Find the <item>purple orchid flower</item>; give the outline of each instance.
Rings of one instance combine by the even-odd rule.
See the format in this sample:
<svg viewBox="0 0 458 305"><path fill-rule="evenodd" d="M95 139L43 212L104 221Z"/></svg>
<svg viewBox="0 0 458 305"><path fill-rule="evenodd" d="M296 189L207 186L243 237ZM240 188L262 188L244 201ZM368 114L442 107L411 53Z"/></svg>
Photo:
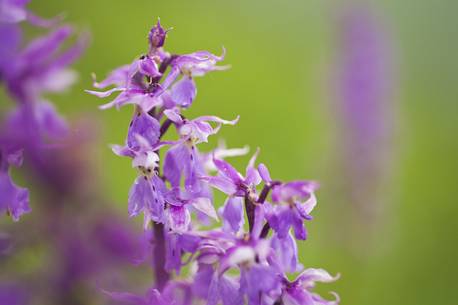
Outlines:
<svg viewBox="0 0 458 305"><path fill-rule="evenodd" d="M283 183L273 185L271 197L273 204L265 203L266 217L270 226L277 234L278 238L286 238L291 227L293 228L296 238L302 240L307 239L307 233L304 225L304 221L313 219L310 215L317 202L314 193L318 187L318 183L311 181L295 181L291 182ZM264 181L268 184L272 183L268 169L260 163L259 170Z"/></svg>
<svg viewBox="0 0 458 305"><path fill-rule="evenodd" d="M316 281L326 283L332 282L338 279L339 275L333 277L326 271L322 269L317 269L312 268L304 270L301 274L299 274L295 280L291 282L286 278L283 279L281 300L283 305L300 305L304 304L317 305L336 305L340 302L337 294L331 293L335 296L335 300L331 301L326 300L317 294L310 291L314 286Z"/></svg>
<svg viewBox="0 0 458 305"><path fill-rule="evenodd" d="M168 205L166 212L165 228L176 233L183 233L189 231L189 227L191 223L191 213L193 210L201 212L210 217L218 221L218 217L210 199L206 197L199 197L199 194L195 194L188 192L183 192L178 188L174 188L165 195L165 201Z"/></svg>
<svg viewBox="0 0 458 305"><path fill-rule="evenodd" d="M173 187L179 187L181 180L184 176L184 185L196 192L201 191L201 180L198 178L206 175L201 157L196 145L203 142L207 142L210 135L216 134L223 124L228 124L233 125L237 123L238 117L232 121L224 120L215 116L204 116L191 120L182 119L176 109L171 110L166 110L165 114L176 126L181 139L166 153L164 164L164 174ZM214 122L217 124L214 129L209 122ZM204 192L208 192L205 188Z"/></svg>
<svg viewBox="0 0 458 305"><path fill-rule="evenodd" d="M176 106L189 107L196 96L197 92L193 77L202 76L211 71L226 69L215 65L220 61L224 59L224 55L217 56L205 51L201 51L185 55L170 55L162 51L167 31L159 23L151 29L149 36L150 48L149 53L134 61L129 67L123 66L115 70L101 83L94 82L94 87L100 89L115 85L112 89L103 92L87 90L85 91L101 98L107 97L116 92L121 92L114 100L107 104L101 106L101 110L115 106L118 108L126 104L134 104L140 106L146 113L154 107L163 107L170 108ZM163 73L167 66L171 67L170 73L166 76L162 83L160 83ZM179 74L183 74L182 78L178 80Z"/></svg>
<svg viewBox="0 0 458 305"><path fill-rule="evenodd" d="M220 175L212 177L203 177L210 185L231 196L235 196L242 197L247 196L251 198L255 201L257 200L256 187L262 181L258 171L255 167L256 159L259 153L259 149L251 158L246 169L246 173L245 177L227 162L222 160L214 159L213 161Z"/></svg>

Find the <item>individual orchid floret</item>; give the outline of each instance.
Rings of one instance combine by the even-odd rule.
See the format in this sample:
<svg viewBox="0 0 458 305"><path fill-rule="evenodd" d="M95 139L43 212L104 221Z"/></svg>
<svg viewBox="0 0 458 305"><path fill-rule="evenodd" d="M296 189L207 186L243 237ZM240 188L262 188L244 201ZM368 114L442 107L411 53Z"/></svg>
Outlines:
<svg viewBox="0 0 458 305"><path fill-rule="evenodd" d="M102 109L107 109L115 106L118 108L124 105L129 104L139 105L146 113L152 108L156 106L162 106L162 101L159 97L161 92L160 87L157 82L153 82L153 79L160 78L161 74L158 70L156 62L148 56L144 55L134 61L129 67L123 66L115 70L104 80L99 83L94 80L94 87L99 88L104 88L111 85L115 85L116 87L103 92L88 90L85 91L100 98L104 98L110 96L116 92L121 92L114 100L99 107Z"/></svg>
<svg viewBox="0 0 458 305"><path fill-rule="evenodd" d="M137 109L133 117L128 130L127 140L126 141L127 147L135 151L139 151L142 146L152 147L158 143L160 135L160 125L157 120L141 110L142 109ZM140 136L142 140L138 141Z"/></svg>
<svg viewBox="0 0 458 305"><path fill-rule="evenodd" d="M22 151L14 149L2 149L0 152L0 215L5 214L5 213L11 216L14 221L19 221L20 216L31 211L29 204L29 192L27 189L17 186L12 180L9 174L9 168L11 165L20 166L22 162Z"/></svg>
<svg viewBox="0 0 458 305"><path fill-rule="evenodd" d="M307 237L307 233L304 224L304 220L311 220L312 218L310 214L316 204L316 199L314 192L318 186L316 183L308 181L294 181L275 186L272 190L272 198L273 206L267 210L267 217L270 227L277 233L279 238L286 238L290 228L293 227L296 239L305 240ZM266 207L270 207L270 205L266 205Z"/></svg>
<svg viewBox="0 0 458 305"><path fill-rule="evenodd" d="M152 220L161 223L163 222L164 204L164 195L167 191L165 184L159 176L157 171L158 167L159 157L154 151L140 150L139 152L135 153L132 162L132 166L138 169L140 174L136 179L129 192L128 207L130 217L131 216L136 216L142 211L144 215L144 226L147 227Z"/></svg>
<svg viewBox="0 0 458 305"><path fill-rule="evenodd" d="M203 165L202 159L195 144L206 142L209 136L217 133L223 123L233 125L238 121L238 118L232 121L223 120L215 116L204 116L191 120L183 119L177 111L173 110L165 110L165 115L175 124L181 139L166 153L164 164L164 176L170 181L171 185L175 187L180 186L181 180L184 176L184 182L186 186L191 187L198 185L200 181L199 177L206 175ZM215 122L217 127L212 127L209 122Z"/></svg>
<svg viewBox="0 0 458 305"><path fill-rule="evenodd" d="M208 142L208 137L218 132L222 125L234 125L239 121L239 116L233 120L225 120L220 118L216 116L203 116L190 120L183 118L178 109L174 107L174 109L165 110L164 113L167 117L170 120L176 125L181 141L187 142L191 145L198 144L204 142ZM216 127L212 127L211 123L209 122L216 123Z"/></svg>
<svg viewBox="0 0 458 305"><path fill-rule="evenodd" d="M200 51L193 53L184 55L180 55L174 58L174 60L170 63L171 69L170 73L167 76L164 81L163 86L167 88L171 84L175 81L180 74L190 77L202 76L211 71L224 70L228 68L225 66L217 66L217 63L223 60L225 56L225 50L224 48L221 56L215 55L207 51Z"/></svg>
<svg viewBox="0 0 458 305"><path fill-rule="evenodd" d="M165 191L165 186L162 180L155 175L150 178L146 176L141 176L137 177L129 192L128 207L130 217L131 216L136 216L142 211L144 215L144 227L146 228L150 224L151 220L161 223L163 222L164 204L163 194Z"/></svg>
<svg viewBox="0 0 458 305"><path fill-rule="evenodd" d="M218 217L210 199L205 197L198 197L198 195L188 192L183 192L178 188L174 188L165 195L165 200L168 205L165 211L166 214L165 219L165 225L167 229L176 233L182 233L188 231L191 223L191 212L193 209L202 213L218 221Z"/></svg>
<svg viewBox="0 0 458 305"><path fill-rule="evenodd" d="M312 268L304 270L295 280L291 282L286 278L283 279L281 300L282 304L300 305L301 304L326 305L336 305L340 302L337 294L331 293L335 296L335 300L331 301L326 300L317 294L309 291L314 288L316 282L330 283L338 279L339 275L333 277L326 271L322 269L317 269Z"/></svg>
<svg viewBox="0 0 458 305"><path fill-rule="evenodd" d="M154 49L160 48L164 45L167 34L167 30L166 30L161 26L160 21L159 19L157 23L157 24L151 28L151 29L148 35L148 39L150 46L151 51L150 52L156 50Z"/></svg>
<svg viewBox="0 0 458 305"><path fill-rule="evenodd" d="M212 186L231 196L236 196L241 197L248 196L253 202L257 200L256 188L261 182L261 178L257 170L254 166L257 157L260 151L257 151L250 160L246 169L245 177L227 162L222 160L214 159L213 161L220 175L212 177L204 177L202 178Z"/></svg>
<svg viewBox="0 0 458 305"><path fill-rule="evenodd" d="M208 291L208 300L213 300L215 305L220 298L226 305L227 298L239 300L247 299L249 304L265 304L260 301L269 298L271 294L277 295L280 288L280 278L275 269L267 264L267 259L271 251L269 240L250 238L249 234L239 238L232 234L222 233L213 237L217 238L211 243L201 243L201 255L197 258L201 265L200 273L205 271L208 278L208 273L211 273L211 281ZM221 281L228 281L230 278L223 276L227 271L234 268L240 270L239 288L236 294L231 296L226 296L221 291ZM216 264L216 268L209 271L205 269L204 264Z"/></svg>

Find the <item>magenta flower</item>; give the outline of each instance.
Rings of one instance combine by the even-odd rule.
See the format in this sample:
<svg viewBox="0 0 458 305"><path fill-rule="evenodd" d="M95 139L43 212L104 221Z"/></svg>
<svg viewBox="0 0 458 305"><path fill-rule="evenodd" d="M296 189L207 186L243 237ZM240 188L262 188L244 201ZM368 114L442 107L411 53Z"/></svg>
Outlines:
<svg viewBox="0 0 458 305"><path fill-rule="evenodd" d="M215 65L224 58L224 54L220 57L205 51L201 51L184 55L171 55L165 52L161 48L165 41L166 33L158 21L156 26L152 28L149 35L150 49L148 54L143 55L129 66L124 66L115 70L101 83L94 82L94 87L102 89L112 85L116 87L103 92L87 90L87 92L102 98L107 97L116 92L121 92L113 101L100 107L104 109L115 106L119 108L126 104L136 104L146 112L155 107L161 107L170 108L176 106L189 107L194 99L197 92L193 77L202 76L211 71L224 69L224 67L219 67ZM171 70L161 83L164 71L168 66ZM182 78L178 79L181 74Z"/></svg>
<svg viewBox="0 0 458 305"><path fill-rule="evenodd" d="M316 204L315 192L318 184L308 181L283 182L272 179L266 165L255 165L259 150L251 157L243 175L223 158L247 154L247 149L226 149L220 146L209 152L200 153L199 144L208 142L210 136L217 134L222 125L234 125L240 118L230 121L214 116L204 116L189 120L184 113L195 101L197 90L193 78L221 68L215 64L224 58L203 51L185 55L171 55L163 49L167 33L158 22L148 34L149 51L132 64L116 69L103 82L93 84L97 88L115 87L105 92L88 92L103 97L119 91L119 96L101 108L133 104L135 109L124 146L112 146L116 154L132 158L132 165L140 172L129 194L128 207L131 217L143 213L145 230L152 228L151 240L155 284L145 297L126 293L107 293L115 300L133 304L154 304L261 305L338 304L325 301L311 291L314 281L331 281L320 271L305 270L294 282L287 281L287 274L301 271L296 240L306 240L304 221L311 220L310 214ZM212 189L221 190L227 197L217 216ZM172 141L162 142L162 137L173 128ZM188 266L186 274L180 274L183 266ZM245 228L245 217L248 223Z"/></svg>
<svg viewBox="0 0 458 305"><path fill-rule="evenodd" d="M304 220L311 220L312 218L310 214L316 204L316 199L314 192L317 188L317 184L309 181L296 181L286 183L273 187L272 192L272 202L274 205L267 205L269 209L267 218L270 225L276 232L279 238L285 238L287 235L291 226L294 230L295 236L298 239L305 240L307 236L304 224Z"/></svg>
<svg viewBox="0 0 458 305"><path fill-rule="evenodd" d="M241 197L248 196L256 199L256 186L262 182L261 177L254 165L258 154L257 151L250 160L246 169L246 173L245 177L241 174L226 161L215 159L213 161L220 175L213 177L202 177L206 181L212 186L231 196L237 196Z"/></svg>
<svg viewBox="0 0 458 305"><path fill-rule="evenodd" d="M303 304L318 305L337 305L339 302L339 298L337 294L333 293L335 300L331 301L326 300L317 294L310 291L315 285L315 282L321 282L328 283L337 280L339 276L333 277L323 269L315 269L311 268L303 271L302 273L298 275L296 279L292 282L285 278L283 279L281 301L286 305L299 305Z"/></svg>

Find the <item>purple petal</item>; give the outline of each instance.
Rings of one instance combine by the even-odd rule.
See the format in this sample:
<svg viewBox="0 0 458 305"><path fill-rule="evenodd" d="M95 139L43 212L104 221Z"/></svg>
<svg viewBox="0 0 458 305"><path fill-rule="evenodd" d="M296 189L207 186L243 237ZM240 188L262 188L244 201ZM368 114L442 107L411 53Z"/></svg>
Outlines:
<svg viewBox="0 0 458 305"><path fill-rule="evenodd" d="M211 201L209 198L197 198L197 199L193 201L192 206L199 211L212 218L218 221L218 217Z"/></svg>
<svg viewBox="0 0 458 305"><path fill-rule="evenodd" d="M327 271L323 269L309 268L305 270L297 277L296 281L298 281L303 285L306 287L313 287L315 282L329 283L335 281L341 276L337 275L333 277Z"/></svg>
<svg viewBox="0 0 458 305"><path fill-rule="evenodd" d="M185 76L175 83L171 89L170 95L175 104L182 107L186 108L190 106L195 98L197 93L197 90L193 79Z"/></svg>
<svg viewBox="0 0 458 305"><path fill-rule="evenodd" d="M101 91L86 90L84 91L90 94L94 95L100 98L103 98L109 96L114 92L126 90L124 88L120 88L116 87L106 91L100 92ZM112 105L110 106L100 106L105 108L102 109L110 108L109 107L114 106Z"/></svg>
<svg viewBox="0 0 458 305"><path fill-rule="evenodd" d="M193 293L199 297L203 299L208 298L210 284L212 281L213 276L214 272L213 267L210 265L204 264L200 264L197 272L194 277L193 284Z"/></svg>
<svg viewBox="0 0 458 305"><path fill-rule="evenodd" d="M169 149L165 157L164 168L164 174L168 181L171 183L172 187L176 187L180 186L182 176L186 173L190 173L192 165L191 154L187 146L183 143Z"/></svg>
<svg viewBox="0 0 458 305"><path fill-rule="evenodd" d="M0 22L5 23L17 23L26 20L27 16L27 9L26 11L25 6L30 0L14 1L8 0L4 0L0 2Z"/></svg>
<svg viewBox="0 0 458 305"><path fill-rule="evenodd" d="M178 241L178 236L180 235L173 233L166 233L166 261L165 268L168 270L175 270L178 275L180 271L182 266L182 264L181 260L182 254L181 247Z"/></svg>
<svg viewBox="0 0 458 305"><path fill-rule="evenodd" d="M161 185L160 178L154 177L149 179L140 175L135 181L129 192L128 209L130 216L135 216L144 211L146 220L151 219L157 222L162 222L164 205L164 201L160 190L165 187Z"/></svg>
<svg viewBox="0 0 458 305"><path fill-rule="evenodd" d="M167 208L165 213L166 220L166 224L167 228L174 232L178 233L182 233L187 231L191 222L191 217L189 211L183 206L176 206L170 205L168 209Z"/></svg>
<svg viewBox="0 0 458 305"><path fill-rule="evenodd" d="M221 124L235 125L239 120L240 116L238 116L233 120L225 120L216 116L201 116L195 119L194 120L194 121L199 122L213 122Z"/></svg>
<svg viewBox="0 0 458 305"><path fill-rule="evenodd" d="M9 74L14 65L14 60L17 55L17 51L20 45L22 35L20 27L15 25L1 24L0 27L0 35L2 43L0 45L0 74L2 75Z"/></svg>
<svg viewBox="0 0 458 305"><path fill-rule="evenodd" d="M244 288L248 296L249 304L261 304L262 294L271 292L279 288L280 284L280 279L275 270L270 267L266 266L258 265L253 265L248 271L242 272L242 276L245 277L246 285Z"/></svg>
<svg viewBox="0 0 458 305"><path fill-rule="evenodd" d="M298 258L297 245L295 240L289 232L286 237L281 239L276 234L272 239L271 244L273 249L274 249L276 261L281 267L284 272L289 272L293 273L298 271L303 267L299 263Z"/></svg>
<svg viewBox="0 0 458 305"><path fill-rule="evenodd" d="M255 186L260 184L262 180L261 181L261 177L258 172L255 168L250 167L250 168L247 169L246 176L245 181L244 179L245 184L250 185L255 185Z"/></svg>
<svg viewBox="0 0 458 305"><path fill-rule="evenodd" d="M239 231L243 226L244 222L243 199L240 197L234 197L230 196L226 201L224 205L220 210L221 217L223 218L223 222L224 228L227 232L227 230L231 231L235 233Z"/></svg>
<svg viewBox="0 0 458 305"><path fill-rule="evenodd" d="M134 158L136 153L126 146L114 145L112 145L110 146L113 152L114 153L119 156L124 156Z"/></svg>
<svg viewBox="0 0 458 305"><path fill-rule="evenodd" d="M36 116L39 123L45 134L52 138L57 138L62 137L66 135L68 131L67 123L63 118L58 115L53 105L49 103L41 102L36 105Z"/></svg>
<svg viewBox="0 0 458 305"><path fill-rule="evenodd" d="M160 131L160 125L158 121L154 118L147 114L142 111L138 111L134 116L128 131L127 142L128 147L135 150L140 148L141 146L136 139L135 135L139 135L145 139L149 143L150 147L157 143L159 139Z"/></svg>
<svg viewBox="0 0 458 305"><path fill-rule="evenodd" d="M129 65L124 65L112 71L108 76L108 77L100 82L96 82L95 77L95 75L93 75L93 85L95 88L102 89L112 85L114 85L117 87L126 87L128 82L128 79Z"/></svg>
<svg viewBox="0 0 458 305"><path fill-rule="evenodd" d="M239 172L227 162L222 160L214 159L213 161L216 167L221 174L235 183L239 183L241 182L243 178Z"/></svg>
<svg viewBox="0 0 458 305"><path fill-rule="evenodd" d="M315 197L314 193L311 193L309 199L308 199L303 203L296 203L296 207L302 218L307 219L310 217L309 215L317 204L316 195Z"/></svg>
<svg viewBox="0 0 458 305"><path fill-rule="evenodd" d="M269 183L272 182L269 171L266 166L262 163L258 165L258 171L262 179L265 183Z"/></svg>
<svg viewBox="0 0 458 305"><path fill-rule="evenodd" d="M143 74L152 77L156 77L161 76L161 73L159 73L156 63L148 56L146 56L146 57L137 61L138 65L138 68L139 72Z"/></svg>
<svg viewBox="0 0 458 305"><path fill-rule="evenodd" d="M237 186L230 180L224 177L218 176L214 177L201 177L201 181L202 180L206 182L211 186L216 188L228 195L234 195L237 191Z"/></svg>
<svg viewBox="0 0 458 305"><path fill-rule="evenodd" d="M58 29L46 36L33 40L21 54L21 59L26 63L31 63L36 64L50 58L54 54L64 41L66 39L70 36L72 32L72 28L68 26L65 26Z"/></svg>
<svg viewBox="0 0 458 305"><path fill-rule="evenodd" d="M307 232L304 224L304 220L298 215L296 213L292 224L295 235L296 238L300 240L306 240L307 238Z"/></svg>
<svg viewBox="0 0 458 305"><path fill-rule="evenodd" d="M151 29L148 35L149 44L151 49L161 48L164 45L166 36L167 36L167 32L161 25L159 19L157 23L157 24L151 28Z"/></svg>
<svg viewBox="0 0 458 305"><path fill-rule="evenodd" d="M243 304L243 297L239 292L239 284L235 281L228 277L223 275L220 279L218 284L219 294L223 305L236 305Z"/></svg>
<svg viewBox="0 0 458 305"><path fill-rule="evenodd" d="M290 228L293 224L295 220L295 211L287 206L276 206L273 210L272 214L268 216L268 221L273 230L277 233L279 238L286 238L287 235Z"/></svg>
<svg viewBox="0 0 458 305"><path fill-rule="evenodd" d="M183 120L180 115L179 109L178 108L174 108L172 109L168 109L164 111L164 115L173 122L179 124L179 125L183 124Z"/></svg>

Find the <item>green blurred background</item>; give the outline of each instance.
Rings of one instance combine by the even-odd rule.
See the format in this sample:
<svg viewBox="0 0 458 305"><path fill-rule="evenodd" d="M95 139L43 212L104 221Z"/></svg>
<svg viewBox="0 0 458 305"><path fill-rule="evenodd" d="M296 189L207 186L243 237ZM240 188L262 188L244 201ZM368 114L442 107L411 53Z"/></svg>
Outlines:
<svg viewBox="0 0 458 305"><path fill-rule="evenodd" d="M390 0L373 3L391 36L396 67L397 97L391 104L395 115L392 146L393 158L387 185L378 194L383 209L370 235L344 212L350 204L345 196L344 177L338 164L341 152L338 139L341 131L336 119L336 107L332 99L330 80L338 52L336 34L339 26L336 16L349 4L342 1L261 0L201 1L133 1L85 0L73 1L49 0L31 2L31 9L41 16L52 16L63 11L71 24L91 32L92 42L84 57L75 65L81 79L69 93L52 97L62 115L76 119L91 116L101 134L100 146L94 149L94 158L104 194L124 213L128 190L135 176L128 160L115 157L108 148L108 143L123 143L131 109L100 111L96 107L103 101L82 92L91 87L90 73L95 71L100 79L113 68L129 62L146 50L146 34L156 18L160 17L164 26L175 28L170 34L166 46L169 51L183 53L204 49L219 54L223 45L228 50L225 62L233 66L229 71L212 73L198 80L198 95L189 115L214 114L230 120L240 113L241 119L236 127L224 127L218 137L224 137L229 147L262 147L260 160L268 164L274 176L283 179L307 178L320 181L319 206L314 212L314 220L308 224L309 239L299 244L301 259L306 267L322 267L333 273L341 273L341 279L334 284L319 286L320 291L335 290L341 295L342 304L365 305L388 304L456 304L458 257L458 186L458 112L457 59L458 1ZM233 160L240 169L248 158Z"/></svg>

